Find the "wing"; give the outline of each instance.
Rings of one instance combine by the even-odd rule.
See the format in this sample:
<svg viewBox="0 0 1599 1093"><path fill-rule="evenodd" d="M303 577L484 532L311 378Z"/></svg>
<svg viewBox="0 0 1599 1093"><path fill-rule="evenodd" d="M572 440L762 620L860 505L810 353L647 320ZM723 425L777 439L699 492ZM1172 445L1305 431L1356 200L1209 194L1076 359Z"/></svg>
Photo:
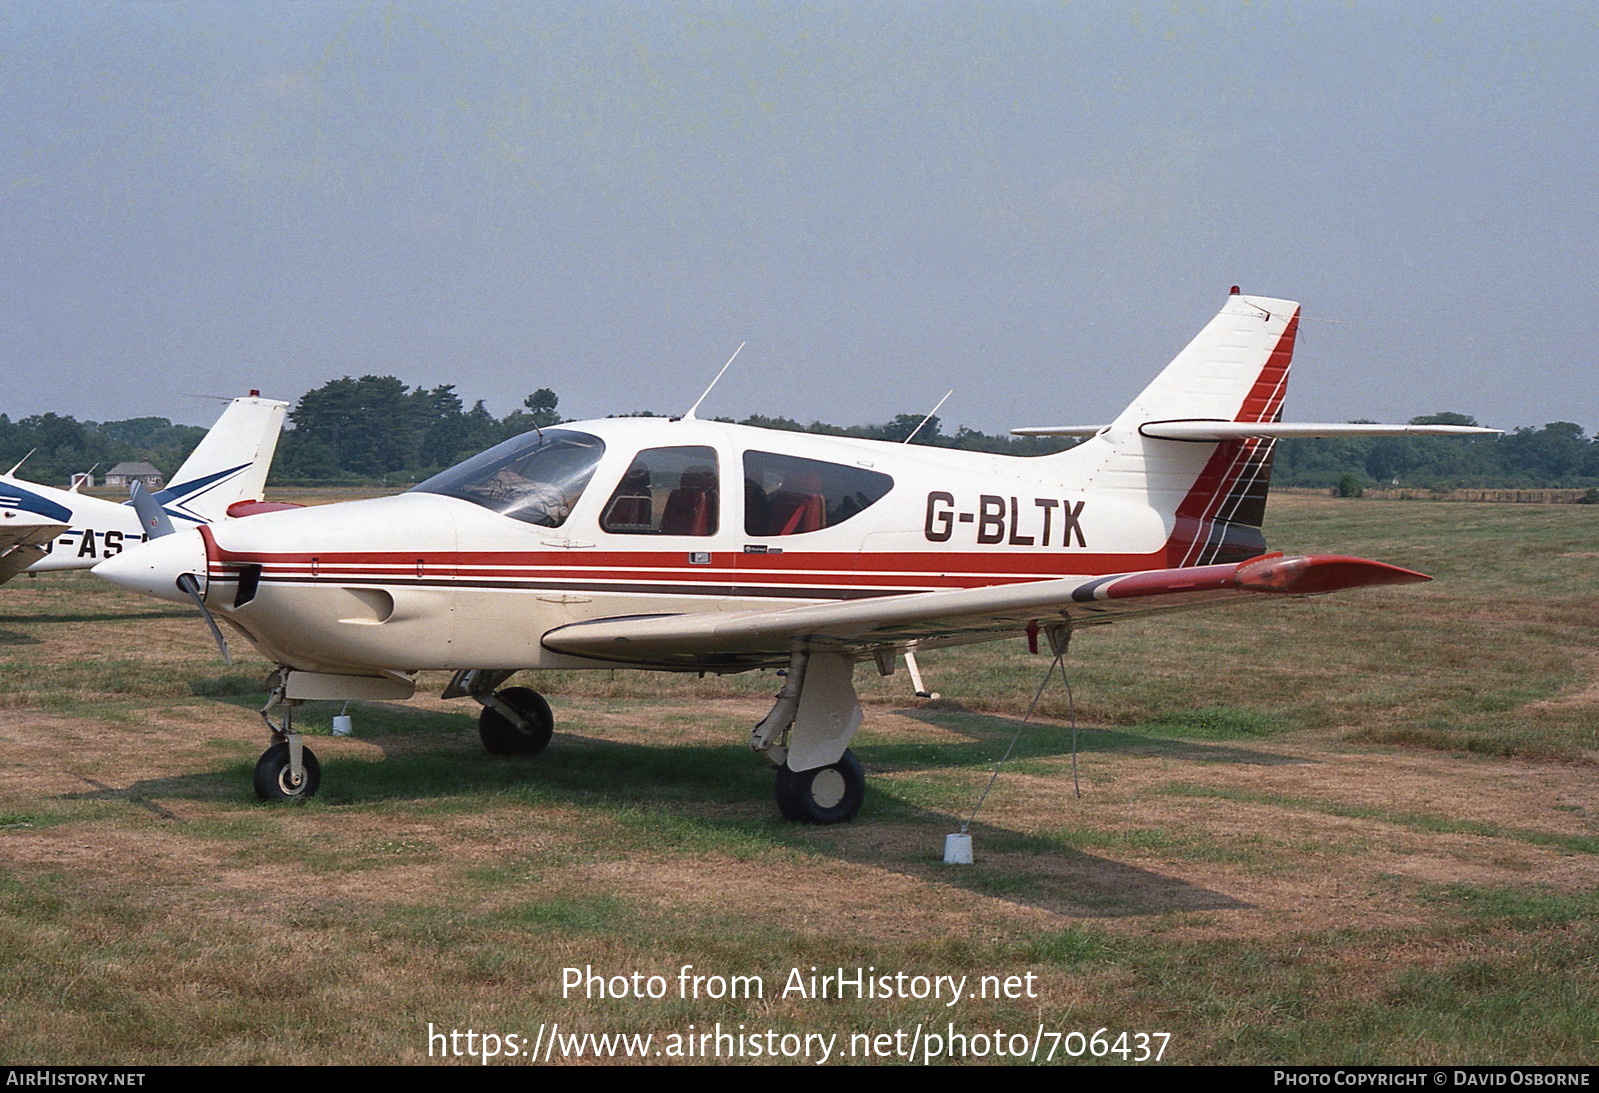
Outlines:
<svg viewBox="0 0 1599 1093"><path fill-rule="evenodd" d="M68 525L22 509L0 508L0 584L25 570L45 555L44 545L66 530Z"/></svg>
<svg viewBox="0 0 1599 1093"><path fill-rule="evenodd" d="M1360 587L1428 581L1423 574L1368 560L1335 555L1286 556L1273 553L1239 563L1156 570L1093 578L1070 578L807 605L774 610L625 617L584 621L551 630L544 638L545 647L557 652L636 666L732 671L787 663L794 638L809 637L813 647L829 647L860 659L880 650L960 644L991 640L1068 620L1073 626L1100 624L1135 615L1240 602L1265 595L1314 595Z"/></svg>

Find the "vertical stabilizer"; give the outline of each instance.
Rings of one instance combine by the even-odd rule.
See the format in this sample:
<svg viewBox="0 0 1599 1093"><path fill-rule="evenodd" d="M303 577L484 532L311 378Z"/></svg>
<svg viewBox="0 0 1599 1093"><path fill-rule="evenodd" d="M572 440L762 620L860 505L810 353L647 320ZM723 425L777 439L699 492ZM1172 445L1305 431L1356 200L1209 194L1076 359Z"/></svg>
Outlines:
<svg viewBox="0 0 1599 1093"><path fill-rule="evenodd" d="M230 505L241 500L260 500L289 404L252 395L234 399L173 478L172 484L154 496L170 514L205 523L224 518Z"/></svg>
<svg viewBox="0 0 1599 1093"><path fill-rule="evenodd" d="M1086 463L1090 482L1098 489L1129 492L1159 510L1169 529L1165 561L1174 566L1243 560L1266 549L1261 531L1273 442L1265 437L1218 441L1160 439L1145 434L1143 426L1164 421L1279 422L1298 324L1299 305L1291 301L1241 295L1234 292L1220 312L1129 405L1107 429L1074 450Z"/></svg>

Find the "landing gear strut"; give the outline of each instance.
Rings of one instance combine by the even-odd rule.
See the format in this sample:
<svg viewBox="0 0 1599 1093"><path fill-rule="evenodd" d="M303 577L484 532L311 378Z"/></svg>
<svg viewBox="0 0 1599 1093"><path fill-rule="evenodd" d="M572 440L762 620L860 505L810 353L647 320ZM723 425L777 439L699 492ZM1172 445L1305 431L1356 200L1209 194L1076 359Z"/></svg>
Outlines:
<svg viewBox="0 0 1599 1093"><path fill-rule="evenodd" d="M852 680L853 664L846 657L831 651L812 651L810 638L795 638L785 682L770 711L752 731L750 747L770 760L775 768L775 796L780 814L787 820L815 824L835 824L850 821L861 807L865 792L865 770L848 746L860 724L861 711Z"/></svg>

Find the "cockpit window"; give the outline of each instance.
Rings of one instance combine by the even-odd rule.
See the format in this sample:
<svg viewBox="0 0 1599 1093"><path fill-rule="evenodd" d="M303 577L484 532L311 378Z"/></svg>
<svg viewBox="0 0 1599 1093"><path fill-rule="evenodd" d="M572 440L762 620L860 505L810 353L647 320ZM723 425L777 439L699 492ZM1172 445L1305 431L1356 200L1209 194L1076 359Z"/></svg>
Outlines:
<svg viewBox="0 0 1599 1093"><path fill-rule="evenodd" d="M582 494L604 452L604 443L596 436L571 430L551 429L524 434L488 450L413 487L413 492L431 492L470 501L512 518L547 527L561 527Z"/></svg>
<svg viewBox="0 0 1599 1093"><path fill-rule="evenodd" d="M715 450L702 446L649 448L636 455L601 514L601 530L617 534L712 535L718 530L718 476Z"/></svg>
<svg viewBox="0 0 1599 1093"><path fill-rule="evenodd" d="M881 499L893 487L893 479L887 474L858 467L759 451L747 451L744 456L746 509L746 534L756 537L782 536L814 531L841 524Z"/></svg>

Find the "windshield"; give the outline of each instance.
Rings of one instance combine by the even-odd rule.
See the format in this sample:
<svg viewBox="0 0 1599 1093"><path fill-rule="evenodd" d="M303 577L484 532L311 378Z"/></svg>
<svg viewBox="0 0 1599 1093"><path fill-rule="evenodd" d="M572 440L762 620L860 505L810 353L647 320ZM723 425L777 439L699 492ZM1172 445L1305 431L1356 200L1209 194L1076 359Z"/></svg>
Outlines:
<svg viewBox="0 0 1599 1093"><path fill-rule="evenodd" d="M579 499L604 451L604 442L591 434L561 429L531 432L504 442L413 487L413 491L440 494L469 501L515 519L551 528L562 525Z"/></svg>

